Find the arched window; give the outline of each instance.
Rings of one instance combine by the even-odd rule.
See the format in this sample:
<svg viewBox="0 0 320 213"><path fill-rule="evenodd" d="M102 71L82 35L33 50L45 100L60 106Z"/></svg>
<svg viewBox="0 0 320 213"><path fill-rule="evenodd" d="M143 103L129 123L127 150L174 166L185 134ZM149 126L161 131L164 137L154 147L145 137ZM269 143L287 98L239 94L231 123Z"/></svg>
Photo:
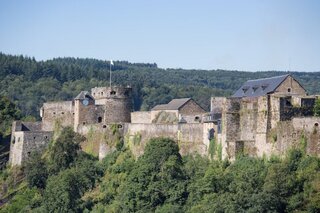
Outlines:
<svg viewBox="0 0 320 213"><path fill-rule="evenodd" d="M102 121L102 117L98 117L98 123L101 123Z"/></svg>

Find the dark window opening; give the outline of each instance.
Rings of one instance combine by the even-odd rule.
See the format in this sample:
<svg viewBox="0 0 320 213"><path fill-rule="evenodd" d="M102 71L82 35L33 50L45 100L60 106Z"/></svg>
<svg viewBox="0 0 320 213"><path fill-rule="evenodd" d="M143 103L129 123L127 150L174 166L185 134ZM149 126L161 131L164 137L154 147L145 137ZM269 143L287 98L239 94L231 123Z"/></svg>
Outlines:
<svg viewBox="0 0 320 213"><path fill-rule="evenodd" d="M118 126L119 130L120 129L123 127L120 123Z"/></svg>
<svg viewBox="0 0 320 213"><path fill-rule="evenodd" d="M215 131L212 127L208 132L208 139L210 140L214 138L214 135Z"/></svg>
<svg viewBox="0 0 320 213"><path fill-rule="evenodd" d="M315 123L314 126L317 127L320 125L317 123Z"/></svg>
<svg viewBox="0 0 320 213"><path fill-rule="evenodd" d="M27 152L27 155L30 156L31 152Z"/></svg>
<svg viewBox="0 0 320 213"><path fill-rule="evenodd" d="M74 112L73 115L75 114Z"/></svg>
<svg viewBox="0 0 320 213"><path fill-rule="evenodd" d="M115 95L117 93L115 91L111 91L110 94L111 95Z"/></svg>
<svg viewBox="0 0 320 213"><path fill-rule="evenodd" d="M45 136L45 139L49 138L47 137L49 136Z"/></svg>
<svg viewBox="0 0 320 213"><path fill-rule="evenodd" d="M103 128L106 128L106 125L103 125Z"/></svg>
<svg viewBox="0 0 320 213"><path fill-rule="evenodd" d="M291 88L288 88L287 92L288 90L289 94L291 92Z"/></svg>
<svg viewBox="0 0 320 213"><path fill-rule="evenodd" d="M54 115L57 113L53 112Z"/></svg>
<svg viewBox="0 0 320 213"><path fill-rule="evenodd" d="M200 121L200 117L198 116L196 116L194 120L196 121Z"/></svg>
<svg viewBox="0 0 320 213"><path fill-rule="evenodd" d="M13 137L12 142L12 144L15 144L15 137Z"/></svg>
<svg viewBox="0 0 320 213"><path fill-rule="evenodd" d="M60 113L63 114L64 114L64 112Z"/></svg>
<svg viewBox="0 0 320 213"><path fill-rule="evenodd" d="M103 92L101 92L101 95L103 95Z"/></svg>
<svg viewBox="0 0 320 213"><path fill-rule="evenodd" d="M258 86L253 86L253 88L252 86L253 92L257 92L255 91L260 87Z"/></svg>
<svg viewBox="0 0 320 213"><path fill-rule="evenodd" d="M85 122L81 123L84 125L87 123Z"/></svg>
<svg viewBox="0 0 320 213"><path fill-rule="evenodd" d="M98 123L101 123L102 121L102 117L98 117Z"/></svg>
<svg viewBox="0 0 320 213"><path fill-rule="evenodd" d="M33 139L36 139L36 137L33 137Z"/></svg>

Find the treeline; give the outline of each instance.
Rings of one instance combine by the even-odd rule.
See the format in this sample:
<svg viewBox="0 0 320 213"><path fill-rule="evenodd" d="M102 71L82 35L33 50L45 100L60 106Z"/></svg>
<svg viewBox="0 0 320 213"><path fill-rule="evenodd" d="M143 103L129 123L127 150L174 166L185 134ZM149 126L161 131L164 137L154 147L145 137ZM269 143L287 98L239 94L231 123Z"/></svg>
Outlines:
<svg viewBox="0 0 320 213"><path fill-rule="evenodd" d="M6 184L10 193L14 194L9 202L1 208L0 212L155 212L159 213L200 212L320 212L320 162L319 158L309 156L300 150L292 150L282 159L274 157L268 160L239 155L233 164L227 161L215 160L210 161L208 158L199 156L180 156L178 144L170 139L162 138L157 138L150 140L146 147L143 155L136 160L128 149L119 141L116 146L117 150L109 154L101 162L80 150L79 145L83 139L80 135L76 134L69 127L61 132L59 137L49 147L48 151L42 155L34 153L30 161L25 164L22 170L12 170L1 175L1 185ZM17 183L20 175L22 182Z"/></svg>
<svg viewBox="0 0 320 213"><path fill-rule="evenodd" d="M37 61L33 58L21 56L13 56L0 53L0 95L8 97L15 102L21 110L23 115L31 115L37 117L39 109L44 102L51 101L72 99L82 90L89 90L93 87L98 86L107 86L109 83L109 62L93 59L67 58L60 58L44 61ZM286 74L288 72L267 71L269 72L248 72L217 70L194 70L172 69L164 69L158 68L156 64L131 63L124 61L115 61L112 67L114 84L123 85L129 85L133 87L134 103L135 110L148 110L157 104L166 103L173 98L191 97L200 103L205 109L209 110L209 100L211 96L226 96L231 94L242 85L245 80ZM318 72L311 73L297 72L291 72L295 78L297 78L310 94L320 93L320 76Z"/></svg>

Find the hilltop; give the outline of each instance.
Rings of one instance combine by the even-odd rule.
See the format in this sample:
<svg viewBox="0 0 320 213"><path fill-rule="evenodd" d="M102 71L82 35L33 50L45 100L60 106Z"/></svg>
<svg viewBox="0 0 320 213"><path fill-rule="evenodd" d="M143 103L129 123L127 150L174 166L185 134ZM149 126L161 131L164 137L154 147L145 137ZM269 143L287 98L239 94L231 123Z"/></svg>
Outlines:
<svg viewBox="0 0 320 213"><path fill-rule="evenodd" d="M93 87L98 86L105 86L109 84L109 62L95 59L67 58L57 58L45 61L36 61L34 58L22 56L16 56L0 53L0 87L1 91L0 95L6 96L15 102L21 110L24 116L30 115L38 118L38 112L41 105L45 102L72 99L82 90L88 90ZM174 98L190 97L197 101L201 106L208 110L209 108L209 100L211 96L227 96L231 94L236 90L247 80L286 74L289 72L277 71L265 71L253 72L218 70L196 70L174 69L166 69L158 68L157 64L153 63L132 63L125 61L115 61L112 68L113 72L112 80L114 84L123 85L131 85L133 88L134 110L147 110L158 104L166 103ZM311 94L320 93L320 72L290 72L305 88Z"/></svg>

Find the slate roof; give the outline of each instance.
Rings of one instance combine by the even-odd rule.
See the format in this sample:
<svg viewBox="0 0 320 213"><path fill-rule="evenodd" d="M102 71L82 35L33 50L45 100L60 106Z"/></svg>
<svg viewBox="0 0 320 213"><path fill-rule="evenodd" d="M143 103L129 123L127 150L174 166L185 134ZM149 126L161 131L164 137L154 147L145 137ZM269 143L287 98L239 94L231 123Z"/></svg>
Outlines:
<svg viewBox="0 0 320 213"><path fill-rule="evenodd" d="M154 110L178 110L190 100L192 99L190 98L183 98L179 99L175 99L171 100L168 104L166 104L157 105L151 109Z"/></svg>
<svg viewBox="0 0 320 213"><path fill-rule="evenodd" d="M291 76L288 74L286 75L278 76L274 77L259 79L253 80L249 80L242 85L232 96L233 97L256 97L265 95L274 92L279 85L289 76Z"/></svg>
<svg viewBox="0 0 320 213"><path fill-rule="evenodd" d="M73 99L78 100L82 100L86 98L90 98L90 99L94 100L94 99L88 91L82 91Z"/></svg>

